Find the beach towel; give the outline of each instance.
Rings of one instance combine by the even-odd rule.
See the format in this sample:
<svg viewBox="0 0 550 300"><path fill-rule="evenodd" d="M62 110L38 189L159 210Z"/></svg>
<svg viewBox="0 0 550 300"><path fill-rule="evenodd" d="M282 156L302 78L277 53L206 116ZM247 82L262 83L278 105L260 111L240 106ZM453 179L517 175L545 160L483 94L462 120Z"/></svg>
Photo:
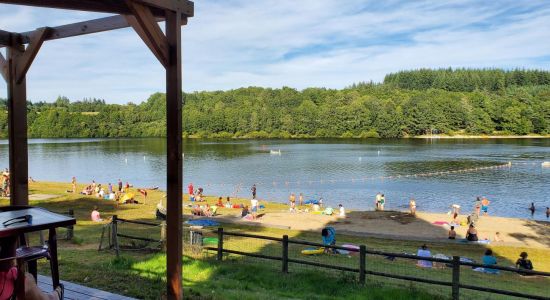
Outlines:
<svg viewBox="0 0 550 300"><path fill-rule="evenodd" d="M198 219L196 220L190 220L186 221L186 223L191 225L198 226L202 226L206 227L211 226L219 226L219 223L215 221L208 219Z"/></svg>
<svg viewBox="0 0 550 300"><path fill-rule="evenodd" d="M447 224L448 226L448 222L444 221L435 221L431 224L437 225L441 225L440 226Z"/></svg>

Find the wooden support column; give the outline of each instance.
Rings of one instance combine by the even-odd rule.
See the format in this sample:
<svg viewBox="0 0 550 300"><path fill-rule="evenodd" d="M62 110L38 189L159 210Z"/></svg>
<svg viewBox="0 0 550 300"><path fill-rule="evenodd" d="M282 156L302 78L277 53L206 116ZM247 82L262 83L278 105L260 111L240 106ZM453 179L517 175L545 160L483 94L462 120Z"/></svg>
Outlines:
<svg viewBox="0 0 550 300"><path fill-rule="evenodd" d="M7 48L7 64L8 66L7 79L8 101L7 99L8 119L9 160L10 182L10 205L28 205L28 161L27 138L27 122L26 99L26 81L25 76L17 83L17 64L21 60L24 53L24 47L21 43Z"/></svg>
<svg viewBox="0 0 550 300"><path fill-rule="evenodd" d="M7 62L3 62L0 58L0 66L7 64L7 74L8 100L8 129L9 151L10 191L10 205L28 205L28 152L27 137L26 74L44 41L49 31L48 27L36 30L31 36L27 50L13 34L11 44L7 49Z"/></svg>
<svg viewBox="0 0 550 300"><path fill-rule="evenodd" d="M166 76L167 144L167 293L168 299L183 300L182 279L182 190L183 186L182 153L182 80L181 57L181 27L182 23L181 12L177 11L166 11L166 35L168 47L167 55Z"/></svg>

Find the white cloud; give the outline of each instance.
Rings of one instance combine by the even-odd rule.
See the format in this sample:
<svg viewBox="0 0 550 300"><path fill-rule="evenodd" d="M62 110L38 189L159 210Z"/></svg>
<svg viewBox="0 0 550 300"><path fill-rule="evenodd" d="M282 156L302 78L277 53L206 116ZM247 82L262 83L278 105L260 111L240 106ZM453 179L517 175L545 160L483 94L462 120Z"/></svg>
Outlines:
<svg viewBox="0 0 550 300"><path fill-rule="evenodd" d="M196 14L183 29L184 90L189 91L198 90L227 89L250 85L278 87L285 85L300 88L311 86L322 86L340 88L358 81L381 80L386 73L404 69L424 67L512 67L549 68L543 58L550 56L550 17L550 3L530 1L481 2L472 0L439 2L429 1L402 2L398 1L324 1L317 0L295 1L204 1L195 1ZM86 97L101 97L110 102L143 101L153 92L164 90L164 71L132 30L126 30L47 42L32 67L28 77L29 97L33 100L53 100L59 93L75 100ZM32 8L0 5L0 28L21 31L41 26L62 24L99 16L98 14L74 13L64 14ZM46 17L55 20L55 24L43 23ZM0 85L0 92L5 92L5 85Z"/></svg>

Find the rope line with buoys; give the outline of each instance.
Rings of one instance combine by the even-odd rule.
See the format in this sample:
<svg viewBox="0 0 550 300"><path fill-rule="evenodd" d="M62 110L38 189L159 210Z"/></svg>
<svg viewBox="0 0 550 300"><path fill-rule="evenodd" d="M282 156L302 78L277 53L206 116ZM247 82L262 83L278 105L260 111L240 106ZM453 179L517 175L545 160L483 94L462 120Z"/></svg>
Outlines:
<svg viewBox="0 0 550 300"><path fill-rule="evenodd" d="M284 185L285 186L306 184L310 185L315 184L320 184L331 183L329 184L352 182L350 183L364 182L376 180L386 180L406 178L431 177L432 176L446 175L473 172L484 170L492 170L505 168L509 168L513 165L509 161L508 163L490 166L470 168L461 169L455 170L441 171L420 173L385 176L372 176L356 178L340 179L328 179L312 180L290 181L257 182L253 182L258 186L271 186L275 187ZM234 186L239 190L243 187L244 183L207 183L207 187L215 185L226 186L224 185ZM520 165L536 165L536 163L527 163L519 162L513 164Z"/></svg>

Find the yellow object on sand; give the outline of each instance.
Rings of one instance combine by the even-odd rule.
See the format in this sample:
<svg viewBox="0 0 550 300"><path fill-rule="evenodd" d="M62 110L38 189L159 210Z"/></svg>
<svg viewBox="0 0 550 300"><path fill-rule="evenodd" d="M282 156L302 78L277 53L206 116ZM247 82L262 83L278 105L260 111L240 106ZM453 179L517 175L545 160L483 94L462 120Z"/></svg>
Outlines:
<svg viewBox="0 0 550 300"><path fill-rule="evenodd" d="M131 193L127 193L121 197L121 202L126 202L127 200L131 200L135 198L135 194Z"/></svg>
<svg viewBox="0 0 550 300"><path fill-rule="evenodd" d="M459 224L462 226L466 226L467 224L467 220L461 220L463 221Z"/></svg>
<svg viewBox="0 0 550 300"><path fill-rule="evenodd" d="M313 211L312 214L316 214L320 215L323 214L323 211Z"/></svg>
<svg viewBox="0 0 550 300"><path fill-rule="evenodd" d="M324 248L319 248L317 249L306 249L301 251L302 254L306 255L310 255L323 254L324 252Z"/></svg>

